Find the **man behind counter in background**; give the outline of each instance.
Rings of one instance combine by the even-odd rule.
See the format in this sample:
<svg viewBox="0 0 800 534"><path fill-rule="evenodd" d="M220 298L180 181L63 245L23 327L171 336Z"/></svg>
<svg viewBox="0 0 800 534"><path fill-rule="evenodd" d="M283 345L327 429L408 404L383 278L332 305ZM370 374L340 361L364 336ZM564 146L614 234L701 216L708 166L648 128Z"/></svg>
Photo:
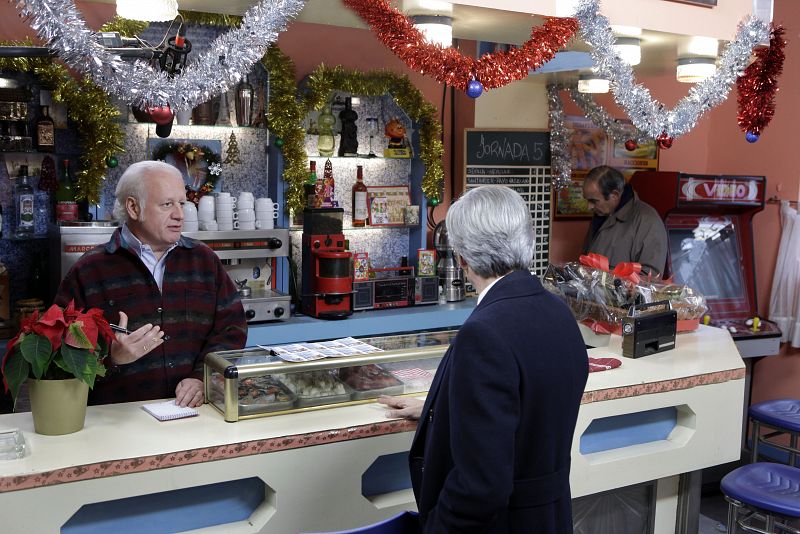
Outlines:
<svg viewBox="0 0 800 534"><path fill-rule="evenodd" d="M667 235L665 227L657 211L649 205L641 201L619 171L609 166L598 166L590 170L583 183L583 196L594 216L591 221L584 243L582 253L597 253L607 257L611 268L622 262L635 262L641 264L643 273L655 279L660 278L665 271L667 256Z"/></svg>
<svg viewBox="0 0 800 534"><path fill-rule="evenodd" d="M472 189L450 206L446 219L448 238L466 275L480 293L477 306L459 330L438 368L425 402L411 398L381 397L378 401L391 407L386 416L420 419L409 455L413 487L424 533L505 533L569 534L573 531L569 482L570 454L578 411L588 374L588 360L584 343L571 312L559 298L544 290L538 278L528 271L534 253L534 237L530 211L518 193L504 186L486 186Z"/></svg>
<svg viewBox="0 0 800 534"><path fill-rule="evenodd" d="M208 352L243 348L247 329L243 308L234 284L214 252L204 244L181 235L186 198L183 177L177 169L163 162L143 161L131 165L120 178L115 194L114 217L123 223L109 241L84 254L70 270L59 287L55 302L63 307L73 298L77 308L101 308L107 319L131 330L130 334L117 333L108 358L106 377L99 377L89 395L90 405L176 397L176 403L182 406L200 406L204 401L202 374L204 357Z"/></svg>

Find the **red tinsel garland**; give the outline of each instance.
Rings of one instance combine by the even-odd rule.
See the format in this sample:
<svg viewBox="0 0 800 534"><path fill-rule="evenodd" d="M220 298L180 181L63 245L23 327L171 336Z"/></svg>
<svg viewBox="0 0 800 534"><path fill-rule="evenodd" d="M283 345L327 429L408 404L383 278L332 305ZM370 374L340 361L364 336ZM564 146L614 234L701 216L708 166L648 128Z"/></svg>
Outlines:
<svg viewBox="0 0 800 534"><path fill-rule="evenodd" d="M778 89L777 84L777 77L781 74L785 57L784 48L786 43L782 38L784 31L783 26L773 26L771 33L769 47L760 49L755 52L756 60L747 67L743 75L737 79L738 102L738 123L741 130L758 136L773 118L775 109L775 95Z"/></svg>
<svg viewBox="0 0 800 534"><path fill-rule="evenodd" d="M529 73L554 57L557 51L573 37L579 26L574 18L548 18L543 26L531 28L531 38L518 48L513 48L506 52L488 53L477 59L463 56L458 50L449 47L444 49L437 45L426 42L422 34L407 17L389 5L388 0L343 0L344 4L358 14L371 28L380 40L412 69L435 78L438 82L465 90L471 79L476 79L487 88L497 88L527 77Z"/></svg>

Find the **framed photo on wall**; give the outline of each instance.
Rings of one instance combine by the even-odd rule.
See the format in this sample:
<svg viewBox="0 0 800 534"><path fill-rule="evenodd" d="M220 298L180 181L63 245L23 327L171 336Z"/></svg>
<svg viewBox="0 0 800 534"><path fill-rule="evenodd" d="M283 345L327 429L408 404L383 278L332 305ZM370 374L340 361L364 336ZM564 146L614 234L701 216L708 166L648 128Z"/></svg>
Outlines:
<svg viewBox="0 0 800 534"><path fill-rule="evenodd" d="M374 226L401 226L405 225L405 207L411 204L410 198L409 185L399 185L395 186L367 186L367 201L369 221L369 225Z"/></svg>
<svg viewBox="0 0 800 534"><path fill-rule="evenodd" d="M196 201L194 197L198 197L213 191L219 191L222 183L221 176L221 161L222 145L221 140L172 139L150 138L146 141L149 159L164 161L177 168L183 176L189 200Z"/></svg>

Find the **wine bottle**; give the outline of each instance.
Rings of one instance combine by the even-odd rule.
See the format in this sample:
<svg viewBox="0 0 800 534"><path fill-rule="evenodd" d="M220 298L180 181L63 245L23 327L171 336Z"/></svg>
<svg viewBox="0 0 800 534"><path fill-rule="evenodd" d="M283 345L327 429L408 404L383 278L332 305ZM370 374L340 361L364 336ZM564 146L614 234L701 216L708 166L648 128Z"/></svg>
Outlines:
<svg viewBox="0 0 800 534"><path fill-rule="evenodd" d="M304 185L304 190L306 201L306 207L311 208L316 207L316 185L317 181L316 166L316 162L312 160L310 163L310 169L309 174Z"/></svg>
<svg viewBox="0 0 800 534"><path fill-rule="evenodd" d="M20 165L18 176L14 185L14 197L16 209L16 219L15 238L25 238L33 236L34 232L34 218L35 208L34 193L33 188L29 181L27 165Z"/></svg>
<svg viewBox="0 0 800 534"><path fill-rule="evenodd" d="M55 145L54 122L49 115L49 106L45 105L41 105L41 114L36 124L36 137L37 147L39 151L52 152L55 150Z"/></svg>
<svg viewBox="0 0 800 534"><path fill-rule="evenodd" d="M69 166L69 160L65 158L62 162L62 171L58 189L55 194L55 202L56 200L55 213L57 222L66 221L74 221L78 220L78 207L75 198Z"/></svg>
<svg viewBox="0 0 800 534"><path fill-rule="evenodd" d="M357 168L357 174L356 181L352 188L352 227L365 227L367 220L367 187L363 181L363 166L359 165Z"/></svg>

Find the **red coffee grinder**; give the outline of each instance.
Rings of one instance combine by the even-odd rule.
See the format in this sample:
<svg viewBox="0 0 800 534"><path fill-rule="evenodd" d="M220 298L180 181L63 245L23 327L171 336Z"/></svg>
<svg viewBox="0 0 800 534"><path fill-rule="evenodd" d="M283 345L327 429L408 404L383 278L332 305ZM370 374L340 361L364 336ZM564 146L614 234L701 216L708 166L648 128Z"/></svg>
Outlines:
<svg viewBox="0 0 800 534"><path fill-rule="evenodd" d="M350 267L352 254L345 251L345 239L343 233L343 208L305 208L303 214L302 263L302 292L301 309L304 314L323 319L343 319L353 313L353 281Z"/></svg>

